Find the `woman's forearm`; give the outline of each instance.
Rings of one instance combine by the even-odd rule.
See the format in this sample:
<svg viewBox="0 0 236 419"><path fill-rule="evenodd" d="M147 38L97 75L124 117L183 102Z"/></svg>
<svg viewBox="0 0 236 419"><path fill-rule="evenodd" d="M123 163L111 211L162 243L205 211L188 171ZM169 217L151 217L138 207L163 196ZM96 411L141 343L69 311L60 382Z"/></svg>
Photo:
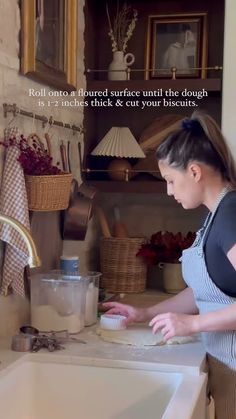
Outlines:
<svg viewBox="0 0 236 419"><path fill-rule="evenodd" d="M198 314L198 309L196 305L192 290L189 288L187 288L175 296L161 302L153 306L143 309L142 315L139 321L146 321L151 319L158 314L167 312L171 312L187 314Z"/></svg>
<svg viewBox="0 0 236 419"><path fill-rule="evenodd" d="M236 330L236 303L230 305L223 309L211 312L204 314L199 314L195 319L195 326L194 328L196 332L220 331L231 330Z"/></svg>

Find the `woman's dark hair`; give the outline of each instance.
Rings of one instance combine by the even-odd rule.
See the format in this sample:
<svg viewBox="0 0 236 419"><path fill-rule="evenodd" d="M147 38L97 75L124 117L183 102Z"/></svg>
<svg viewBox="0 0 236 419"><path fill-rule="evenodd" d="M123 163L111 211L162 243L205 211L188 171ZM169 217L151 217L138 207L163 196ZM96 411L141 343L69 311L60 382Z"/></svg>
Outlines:
<svg viewBox="0 0 236 419"><path fill-rule="evenodd" d="M223 136L219 127L212 117L199 111L195 111L190 118L182 119L181 127L169 135L158 147L156 153L157 160L166 160L170 166L185 170L190 162L195 161L209 165L221 174L223 178L228 180L236 188L236 169L234 160L229 148Z"/></svg>

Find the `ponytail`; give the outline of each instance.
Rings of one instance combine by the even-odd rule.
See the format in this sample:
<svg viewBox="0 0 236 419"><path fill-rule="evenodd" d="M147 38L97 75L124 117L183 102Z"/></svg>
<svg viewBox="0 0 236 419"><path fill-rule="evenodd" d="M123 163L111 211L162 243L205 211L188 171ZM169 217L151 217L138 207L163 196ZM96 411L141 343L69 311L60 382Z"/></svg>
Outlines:
<svg viewBox="0 0 236 419"><path fill-rule="evenodd" d="M157 150L156 155L158 160L167 160L170 165L177 168L186 169L188 165L191 161L196 161L204 163L213 167L216 171L220 172L223 178L229 181L232 186L236 188L236 169L234 160L231 152L223 136L219 127L212 117L199 111L195 111L190 118L182 120L180 128L170 134L160 145Z"/></svg>

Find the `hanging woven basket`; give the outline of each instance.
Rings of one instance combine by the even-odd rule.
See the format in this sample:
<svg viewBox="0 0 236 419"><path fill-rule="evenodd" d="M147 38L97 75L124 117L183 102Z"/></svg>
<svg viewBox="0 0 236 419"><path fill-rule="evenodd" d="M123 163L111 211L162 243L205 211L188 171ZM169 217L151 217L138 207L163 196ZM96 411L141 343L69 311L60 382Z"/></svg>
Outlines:
<svg viewBox="0 0 236 419"><path fill-rule="evenodd" d="M32 176L26 175L25 179L29 210L36 211L50 211L63 210L68 208L69 203L70 191L72 179L72 174L61 174L57 175Z"/></svg>

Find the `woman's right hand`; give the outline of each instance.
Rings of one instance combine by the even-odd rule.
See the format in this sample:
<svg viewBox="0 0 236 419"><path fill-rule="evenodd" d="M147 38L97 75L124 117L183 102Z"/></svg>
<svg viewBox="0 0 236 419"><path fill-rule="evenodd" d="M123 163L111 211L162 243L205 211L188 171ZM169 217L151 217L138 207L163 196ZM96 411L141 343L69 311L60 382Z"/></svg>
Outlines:
<svg viewBox="0 0 236 419"><path fill-rule="evenodd" d="M108 311L106 311L106 314L119 314L125 316L127 320L126 321L127 323L144 321L144 316L143 309L117 302L106 302L101 305L106 309L108 309Z"/></svg>

